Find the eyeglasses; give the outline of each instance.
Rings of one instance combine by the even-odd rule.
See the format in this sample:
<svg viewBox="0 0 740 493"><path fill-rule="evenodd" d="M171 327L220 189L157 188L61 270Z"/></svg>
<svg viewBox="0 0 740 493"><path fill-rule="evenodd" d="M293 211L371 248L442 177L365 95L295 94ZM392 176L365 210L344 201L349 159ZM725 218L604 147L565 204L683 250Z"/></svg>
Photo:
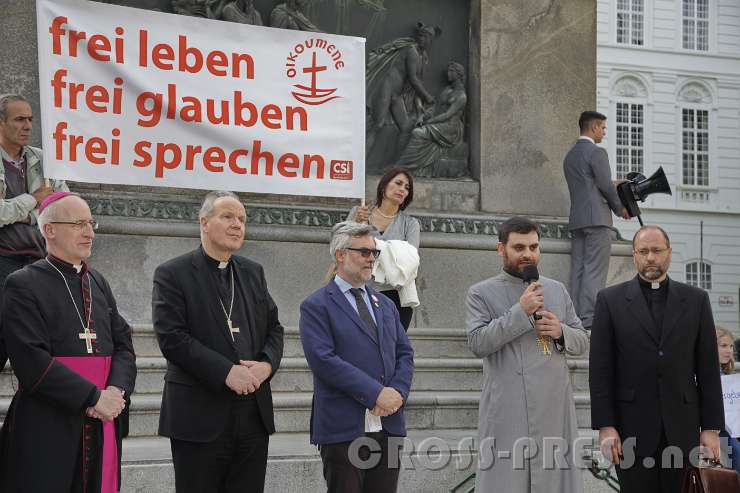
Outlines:
<svg viewBox="0 0 740 493"><path fill-rule="evenodd" d="M636 250L633 252L643 257L646 257L651 253L656 256L660 256L668 250L668 248L653 248L649 249L646 248L642 249Z"/></svg>
<svg viewBox="0 0 740 493"><path fill-rule="evenodd" d="M75 230L81 231L87 227L91 227L93 230L97 230L99 224L96 220L93 219L89 220L67 221L51 221L50 224L63 224L72 225Z"/></svg>
<svg viewBox="0 0 740 493"><path fill-rule="evenodd" d="M347 250L354 251L359 253L363 256L361 257L367 258L371 256L371 255L376 259L378 258L381 252L381 251L376 249L360 248L353 248L349 247L344 250Z"/></svg>

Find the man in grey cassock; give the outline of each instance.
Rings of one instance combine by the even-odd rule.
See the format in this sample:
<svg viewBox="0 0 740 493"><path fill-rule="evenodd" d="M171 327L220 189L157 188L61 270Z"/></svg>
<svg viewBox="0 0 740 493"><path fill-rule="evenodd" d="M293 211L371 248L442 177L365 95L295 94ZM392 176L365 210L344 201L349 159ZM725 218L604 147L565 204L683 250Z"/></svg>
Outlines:
<svg viewBox="0 0 740 493"><path fill-rule="evenodd" d="M525 266L537 266L540 257L539 232L537 225L525 218L513 217L502 224L499 230L498 252L503 259L503 269L500 274L474 285L469 289L466 301L466 322L469 348L484 361L484 383L479 408L479 461L476 479L476 493L582 493L582 472L574 455L574 443L578 436L575 407L565 354L578 355L587 351L588 336L576 314L573 304L563 283L543 277L526 285L523 279ZM525 455L522 445L528 443L532 447Z"/></svg>

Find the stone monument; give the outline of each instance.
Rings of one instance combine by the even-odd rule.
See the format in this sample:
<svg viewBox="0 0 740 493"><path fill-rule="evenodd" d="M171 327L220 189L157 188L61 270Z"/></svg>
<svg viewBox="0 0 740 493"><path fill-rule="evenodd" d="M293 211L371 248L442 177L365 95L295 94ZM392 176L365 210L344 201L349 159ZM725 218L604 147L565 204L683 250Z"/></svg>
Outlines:
<svg viewBox="0 0 740 493"><path fill-rule="evenodd" d="M414 93L423 104L405 107L408 129L396 158L416 169L415 198L411 211L422 224L421 268L417 283L422 305L416 310L409 333L416 352L417 370L407 413L412 443L440 435L464 463L457 468L455 459L440 469L403 467L400 491L448 491L471 473L472 450L464 448L464 438L475 434L481 374L480 362L467 351L464 326L464 294L470 285L497 272L501 266L495 251L497 228L503 217L513 213L532 215L542 225L543 275L568 280L567 190L562 174L562 158L578 135L575 123L581 110L595 107L595 3L590 0L284 0L110 0L115 4L221 19L267 25L293 21L297 27L367 37L367 54L400 38L413 38L410 44L423 61L415 33L419 21L431 28L428 60ZM123 491L174 492L168 444L155 436L165 367L151 327L151 280L156 264L198 246L197 212L201 191L72 183L72 188L84 194L101 225L91 262L109 278L122 314L134 324L134 339L141 368L131 407L131 438L124 442ZM323 486L320 463L307 438L312 382L297 335L297 308L302 298L320 285L329 260L326 249L330 225L343 219L354 200L327 198L247 195L248 227L244 254L262 263L287 333L283 365L272 382L278 432L272 439L267 482L271 491L319 491ZM0 51L0 92L20 92L30 99L38 117L38 81L34 1L11 1L4 4L0 24L0 45L13 48ZM580 428L588 429L587 361L570 361ZM614 245L610 283L631 271L628 244ZM7 371L0 376L0 420L4 414L14 385ZM390 102L375 107L393 120ZM32 135L36 145L41 141L38 122ZM367 185L374 196L375 180L371 176ZM402 117L382 129L394 129ZM403 460L411 460L408 445Z"/></svg>

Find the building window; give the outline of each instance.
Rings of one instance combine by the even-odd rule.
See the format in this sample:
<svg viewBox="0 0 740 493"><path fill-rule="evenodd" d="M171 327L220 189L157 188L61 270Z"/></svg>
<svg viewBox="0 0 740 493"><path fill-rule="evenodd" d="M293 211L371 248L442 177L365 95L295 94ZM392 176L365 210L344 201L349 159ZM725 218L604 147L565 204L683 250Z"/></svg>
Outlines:
<svg viewBox="0 0 740 493"><path fill-rule="evenodd" d="M685 269L686 279L686 283L692 286L699 287L706 290L712 290L711 265L703 262L691 262L686 264Z"/></svg>
<svg viewBox="0 0 740 493"><path fill-rule="evenodd" d="M682 184L692 186L709 186L709 114L708 110L686 108L682 109L682 169L683 173Z"/></svg>
<svg viewBox="0 0 740 493"><path fill-rule="evenodd" d="M709 49L709 0L682 0L683 40L683 49L706 51Z"/></svg>
<svg viewBox="0 0 740 493"><path fill-rule="evenodd" d="M644 11L643 0L617 0L617 12L616 16L617 24L617 43L642 46L644 43Z"/></svg>
<svg viewBox="0 0 740 493"><path fill-rule="evenodd" d="M643 173L644 165L644 104L617 102L616 107L616 179L625 179L629 172Z"/></svg>

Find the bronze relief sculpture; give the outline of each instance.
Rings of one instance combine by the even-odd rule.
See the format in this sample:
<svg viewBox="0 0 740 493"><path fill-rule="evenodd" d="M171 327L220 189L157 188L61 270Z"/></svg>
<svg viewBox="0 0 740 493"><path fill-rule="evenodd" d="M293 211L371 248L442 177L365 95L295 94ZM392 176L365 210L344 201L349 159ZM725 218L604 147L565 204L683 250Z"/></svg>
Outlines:
<svg viewBox="0 0 740 493"><path fill-rule="evenodd" d="M433 105L418 120L417 127L412 130L410 138L397 163L400 166L408 167L416 177L447 178L454 178L467 175L467 146L463 143L465 115L467 96L465 88L465 68L459 63L452 61L448 65L446 74L449 83L441 92ZM457 150L457 156L450 156L452 149Z"/></svg>
<svg viewBox="0 0 740 493"><path fill-rule="evenodd" d="M310 2L310 0L288 0L284 3L278 4L272 11L270 15L270 27L295 30L315 32L323 32L305 15L304 10Z"/></svg>
<svg viewBox="0 0 740 493"><path fill-rule="evenodd" d="M222 12L221 19L225 21L240 23L245 24L263 26L262 16L254 6L253 0L236 0L224 5Z"/></svg>
<svg viewBox="0 0 740 493"><path fill-rule="evenodd" d="M450 62L444 67L444 60L467 60L470 6L468 1L440 2L443 13L445 33L444 43L440 43L443 29L420 22L409 22L409 18L425 7L428 0L97 0L104 2L174 12L179 14L239 23L311 32L323 32L319 24L341 34L361 36L367 38L366 89L366 173L379 175L389 166L402 165L411 169L418 178L460 178L469 176L468 115L466 108L470 94L466 89L466 72L463 64ZM435 73L445 73L445 84Z"/></svg>
<svg viewBox="0 0 740 493"><path fill-rule="evenodd" d="M421 112L423 105L433 103L434 99L425 87L423 81L424 68L429 62L428 50L433 40L441 34L441 28L428 26L418 22L413 37L398 38L377 48L369 53L366 69L366 104L368 111L366 152L369 156L374 150L377 135L383 126L395 124L399 133L399 148L404 148L414 121L409 117Z"/></svg>

